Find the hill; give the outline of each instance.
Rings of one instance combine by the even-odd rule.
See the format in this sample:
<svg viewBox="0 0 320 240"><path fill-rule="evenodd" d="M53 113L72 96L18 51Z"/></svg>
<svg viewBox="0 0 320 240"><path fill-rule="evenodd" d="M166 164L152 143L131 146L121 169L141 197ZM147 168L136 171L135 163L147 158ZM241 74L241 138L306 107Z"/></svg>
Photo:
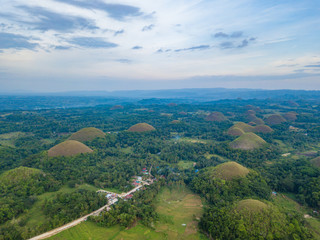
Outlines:
<svg viewBox="0 0 320 240"><path fill-rule="evenodd" d="M218 122L227 121L227 119L224 115L223 113L219 112L212 112L212 113L208 115L205 119L208 121Z"/></svg>
<svg viewBox="0 0 320 240"><path fill-rule="evenodd" d="M139 123L137 124L136 124L132 126L128 129L128 131L133 132L144 132L157 130L154 127L146 123Z"/></svg>
<svg viewBox="0 0 320 240"><path fill-rule="evenodd" d="M174 124L178 124L182 122L179 120L174 120L169 123Z"/></svg>
<svg viewBox="0 0 320 240"><path fill-rule="evenodd" d="M235 136L240 136L242 135L241 132L246 133L252 132L253 133L269 133L273 131L270 127L266 125L262 125L252 126L243 122L239 122L230 127L227 133L230 135ZM241 131L239 131L240 129Z"/></svg>
<svg viewBox="0 0 320 240"><path fill-rule="evenodd" d="M266 125L259 125L255 127L254 128L254 132L261 133L268 133L273 132L273 129Z"/></svg>
<svg viewBox="0 0 320 240"><path fill-rule="evenodd" d="M251 133L245 133L230 143L230 147L234 149L251 150L262 147L265 143L266 144L265 140L255 134L250 132Z"/></svg>
<svg viewBox="0 0 320 240"><path fill-rule="evenodd" d="M228 135L235 136L240 136L245 133L243 130L237 127L231 127L227 132Z"/></svg>
<svg viewBox="0 0 320 240"><path fill-rule="evenodd" d="M295 112L288 112L284 114L283 113L283 117L288 121L295 121L297 119L297 115L299 115Z"/></svg>
<svg viewBox="0 0 320 240"><path fill-rule="evenodd" d="M226 180L230 180L234 178L241 177L245 177L249 172L249 170L241 165L233 161L229 162L223 163L213 168L208 168L206 172L212 177L215 177L220 178Z"/></svg>
<svg viewBox="0 0 320 240"><path fill-rule="evenodd" d="M20 166L22 167L20 167L7 171L0 175L0 180L1 184L5 184L6 186L10 185L14 185L27 182L28 180L29 179L37 177L40 175L45 176L45 175L41 170L32 168L24 167Z"/></svg>
<svg viewBox="0 0 320 240"><path fill-rule="evenodd" d="M98 129L93 127L87 127L89 128L84 128L72 134L69 138L69 140L75 140L81 142L91 141L96 138L100 137L101 138L105 137L105 133Z"/></svg>
<svg viewBox="0 0 320 240"><path fill-rule="evenodd" d="M236 206L235 209L240 212L244 212L247 211L252 213L257 212L259 212L265 209L267 209L268 205L258 200L251 199L247 199L245 200L239 201Z"/></svg>
<svg viewBox="0 0 320 240"><path fill-rule="evenodd" d="M231 127L232 128L238 128L242 130L244 132L252 132L254 131L254 127L243 122L238 122Z"/></svg>
<svg viewBox="0 0 320 240"><path fill-rule="evenodd" d="M280 124L287 121L286 120L286 119L280 115L278 114L274 114L269 116L265 119L265 122L269 125L276 125Z"/></svg>
<svg viewBox="0 0 320 240"><path fill-rule="evenodd" d="M55 146L48 150L48 155L49 157L64 156L71 156L76 155L82 153L89 153L93 152L93 150L89 148L89 147L78 141L72 140L68 140L66 141L61 143Z"/></svg>
<svg viewBox="0 0 320 240"><path fill-rule="evenodd" d="M320 168L320 155L319 157L312 159L311 162L313 166Z"/></svg>

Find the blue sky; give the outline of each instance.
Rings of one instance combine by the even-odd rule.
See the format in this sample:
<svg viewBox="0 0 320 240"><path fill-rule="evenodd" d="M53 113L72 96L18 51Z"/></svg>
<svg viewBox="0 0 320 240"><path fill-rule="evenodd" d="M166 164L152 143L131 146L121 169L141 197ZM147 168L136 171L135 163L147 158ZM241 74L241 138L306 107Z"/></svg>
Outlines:
<svg viewBox="0 0 320 240"><path fill-rule="evenodd" d="M17 91L53 92L58 91L152 89L203 87L287 89L320 89L320 0L180 0L176 1L162 0L153 1L147 0L44 0L2 0L2 6L0 10L0 92Z"/></svg>

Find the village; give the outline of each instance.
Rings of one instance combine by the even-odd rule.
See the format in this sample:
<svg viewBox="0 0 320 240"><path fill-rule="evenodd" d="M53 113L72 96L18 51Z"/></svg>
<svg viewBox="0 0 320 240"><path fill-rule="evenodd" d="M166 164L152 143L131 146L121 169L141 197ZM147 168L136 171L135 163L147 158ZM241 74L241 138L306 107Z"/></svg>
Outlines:
<svg viewBox="0 0 320 240"><path fill-rule="evenodd" d="M151 172L152 166L151 166L149 172L145 166L142 170L141 173L142 176L133 176L130 181L131 185L135 187L135 188L128 192L119 194L109 191L101 189L96 192L100 194L105 194L105 196L108 200L109 205L115 204L118 200L119 198L124 200L126 201L132 198L133 197L133 193L137 191L144 190L142 187L145 185L149 185L153 183L156 179L153 178L150 172Z"/></svg>

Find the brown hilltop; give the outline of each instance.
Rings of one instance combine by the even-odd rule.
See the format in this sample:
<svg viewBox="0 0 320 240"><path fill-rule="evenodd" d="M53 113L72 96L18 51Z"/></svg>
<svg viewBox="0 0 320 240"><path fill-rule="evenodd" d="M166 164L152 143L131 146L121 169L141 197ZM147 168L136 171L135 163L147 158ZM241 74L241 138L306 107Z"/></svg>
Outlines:
<svg viewBox="0 0 320 240"><path fill-rule="evenodd" d="M228 134L232 136L240 136L245 133L244 132L242 129L241 129L237 127L233 127L229 128L229 129L227 133Z"/></svg>
<svg viewBox="0 0 320 240"><path fill-rule="evenodd" d="M286 119L281 116L282 115L276 114L275 114L268 116L265 120L265 122L269 125L275 125L282 124L280 123L286 122Z"/></svg>
<svg viewBox="0 0 320 240"><path fill-rule="evenodd" d="M226 121L227 119L224 115L223 113L219 112L212 112L212 113L208 115L205 119L208 121L219 122Z"/></svg>
<svg viewBox="0 0 320 240"><path fill-rule="evenodd" d="M55 146L48 150L48 155L49 157L66 156L72 156L83 153L90 153L94 151L84 144L78 141L72 140L68 140L66 141L61 143Z"/></svg>
<svg viewBox="0 0 320 240"><path fill-rule="evenodd" d="M230 143L230 147L234 149L249 150L251 150L259 148L266 144L265 140L255 134L251 132L249 132L242 134L242 135Z"/></svg>
<svg viewBox="0 0 320 240"><path fill-rule="evenodd" d="M231 180L235 178L241 177L245 177L249 172L249 169L248 169L241 165L236 162L232 161L231 162L227 162L220 164L215 167L210 167L206 169L205 174L213 178L218 178L226 180Z"/></svg>
<svg viewBox="0 0 320 240"><path fill-rule="evenodd" d="M261 133L268 133L273 132L273 129L266 125L259 125L254 127L254 132Z"/></svg>
<svg viewBox="0 0 320 240"><path fill-rule="evenodd" d="M139 123L137 124L136 124L132 126L128 129L128 131L133 132L144 132L157 130L154 127L146 123Z"/></svg>
<svg viewBox="0 0 320 240"><path fill-rule="evenodd" d="M91 141L96 138L100 137L101 138L105 137L105 133L98 129L93 127L87 127L89 128L84 128L72 134L69 138L69 140L74 140L82 142Z"/></svg>
<svg viewBox="0 0 320 240"><path fill-rule="evenodd" d="M267 204L262 202L258 200L251 199L247 199L238 202L235 209L240 212L248 213L247 212L253 213L260 212L268 208L268 206Z"/></svg>
<svg viewBox="0 0 320 240"><path fill-rule="evenodd" d="M298 113L294 112L288 112L282 115L287 121L295 121L297 118Z"/></svg>
<svg viewBox="0 0 320 240"><path fill-rule="evenodd" d="M265 125L260 125L254 126L247 124L243 122L239 122L230 127L227 133L230 135L235 136L240 136L242 135L241 132L246 133L252 132L253 133L269 133L273 131L269 126ZM241 131L238 130L239 128Z"/></svg>

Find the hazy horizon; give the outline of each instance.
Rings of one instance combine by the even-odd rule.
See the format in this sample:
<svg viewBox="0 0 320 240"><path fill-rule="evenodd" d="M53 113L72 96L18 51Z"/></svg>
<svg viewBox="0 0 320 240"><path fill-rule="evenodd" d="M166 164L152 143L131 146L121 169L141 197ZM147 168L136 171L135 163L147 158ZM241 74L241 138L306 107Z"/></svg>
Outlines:
<svg viewBox="0 0 320 240"><path fill-rule="evenodd" d="M174 2L165 0L153 2L145 0L95 0L91 1L77 0L49 0L45 1L4 0L0 14L0 76L1 92L54 92L87 91L143 90L197 88L303 89L308 90L320 90L320 17L319 13L320 2L315 0L297 1L299 0L265 1L242 0L236 1L183 0Z"/></svg>

